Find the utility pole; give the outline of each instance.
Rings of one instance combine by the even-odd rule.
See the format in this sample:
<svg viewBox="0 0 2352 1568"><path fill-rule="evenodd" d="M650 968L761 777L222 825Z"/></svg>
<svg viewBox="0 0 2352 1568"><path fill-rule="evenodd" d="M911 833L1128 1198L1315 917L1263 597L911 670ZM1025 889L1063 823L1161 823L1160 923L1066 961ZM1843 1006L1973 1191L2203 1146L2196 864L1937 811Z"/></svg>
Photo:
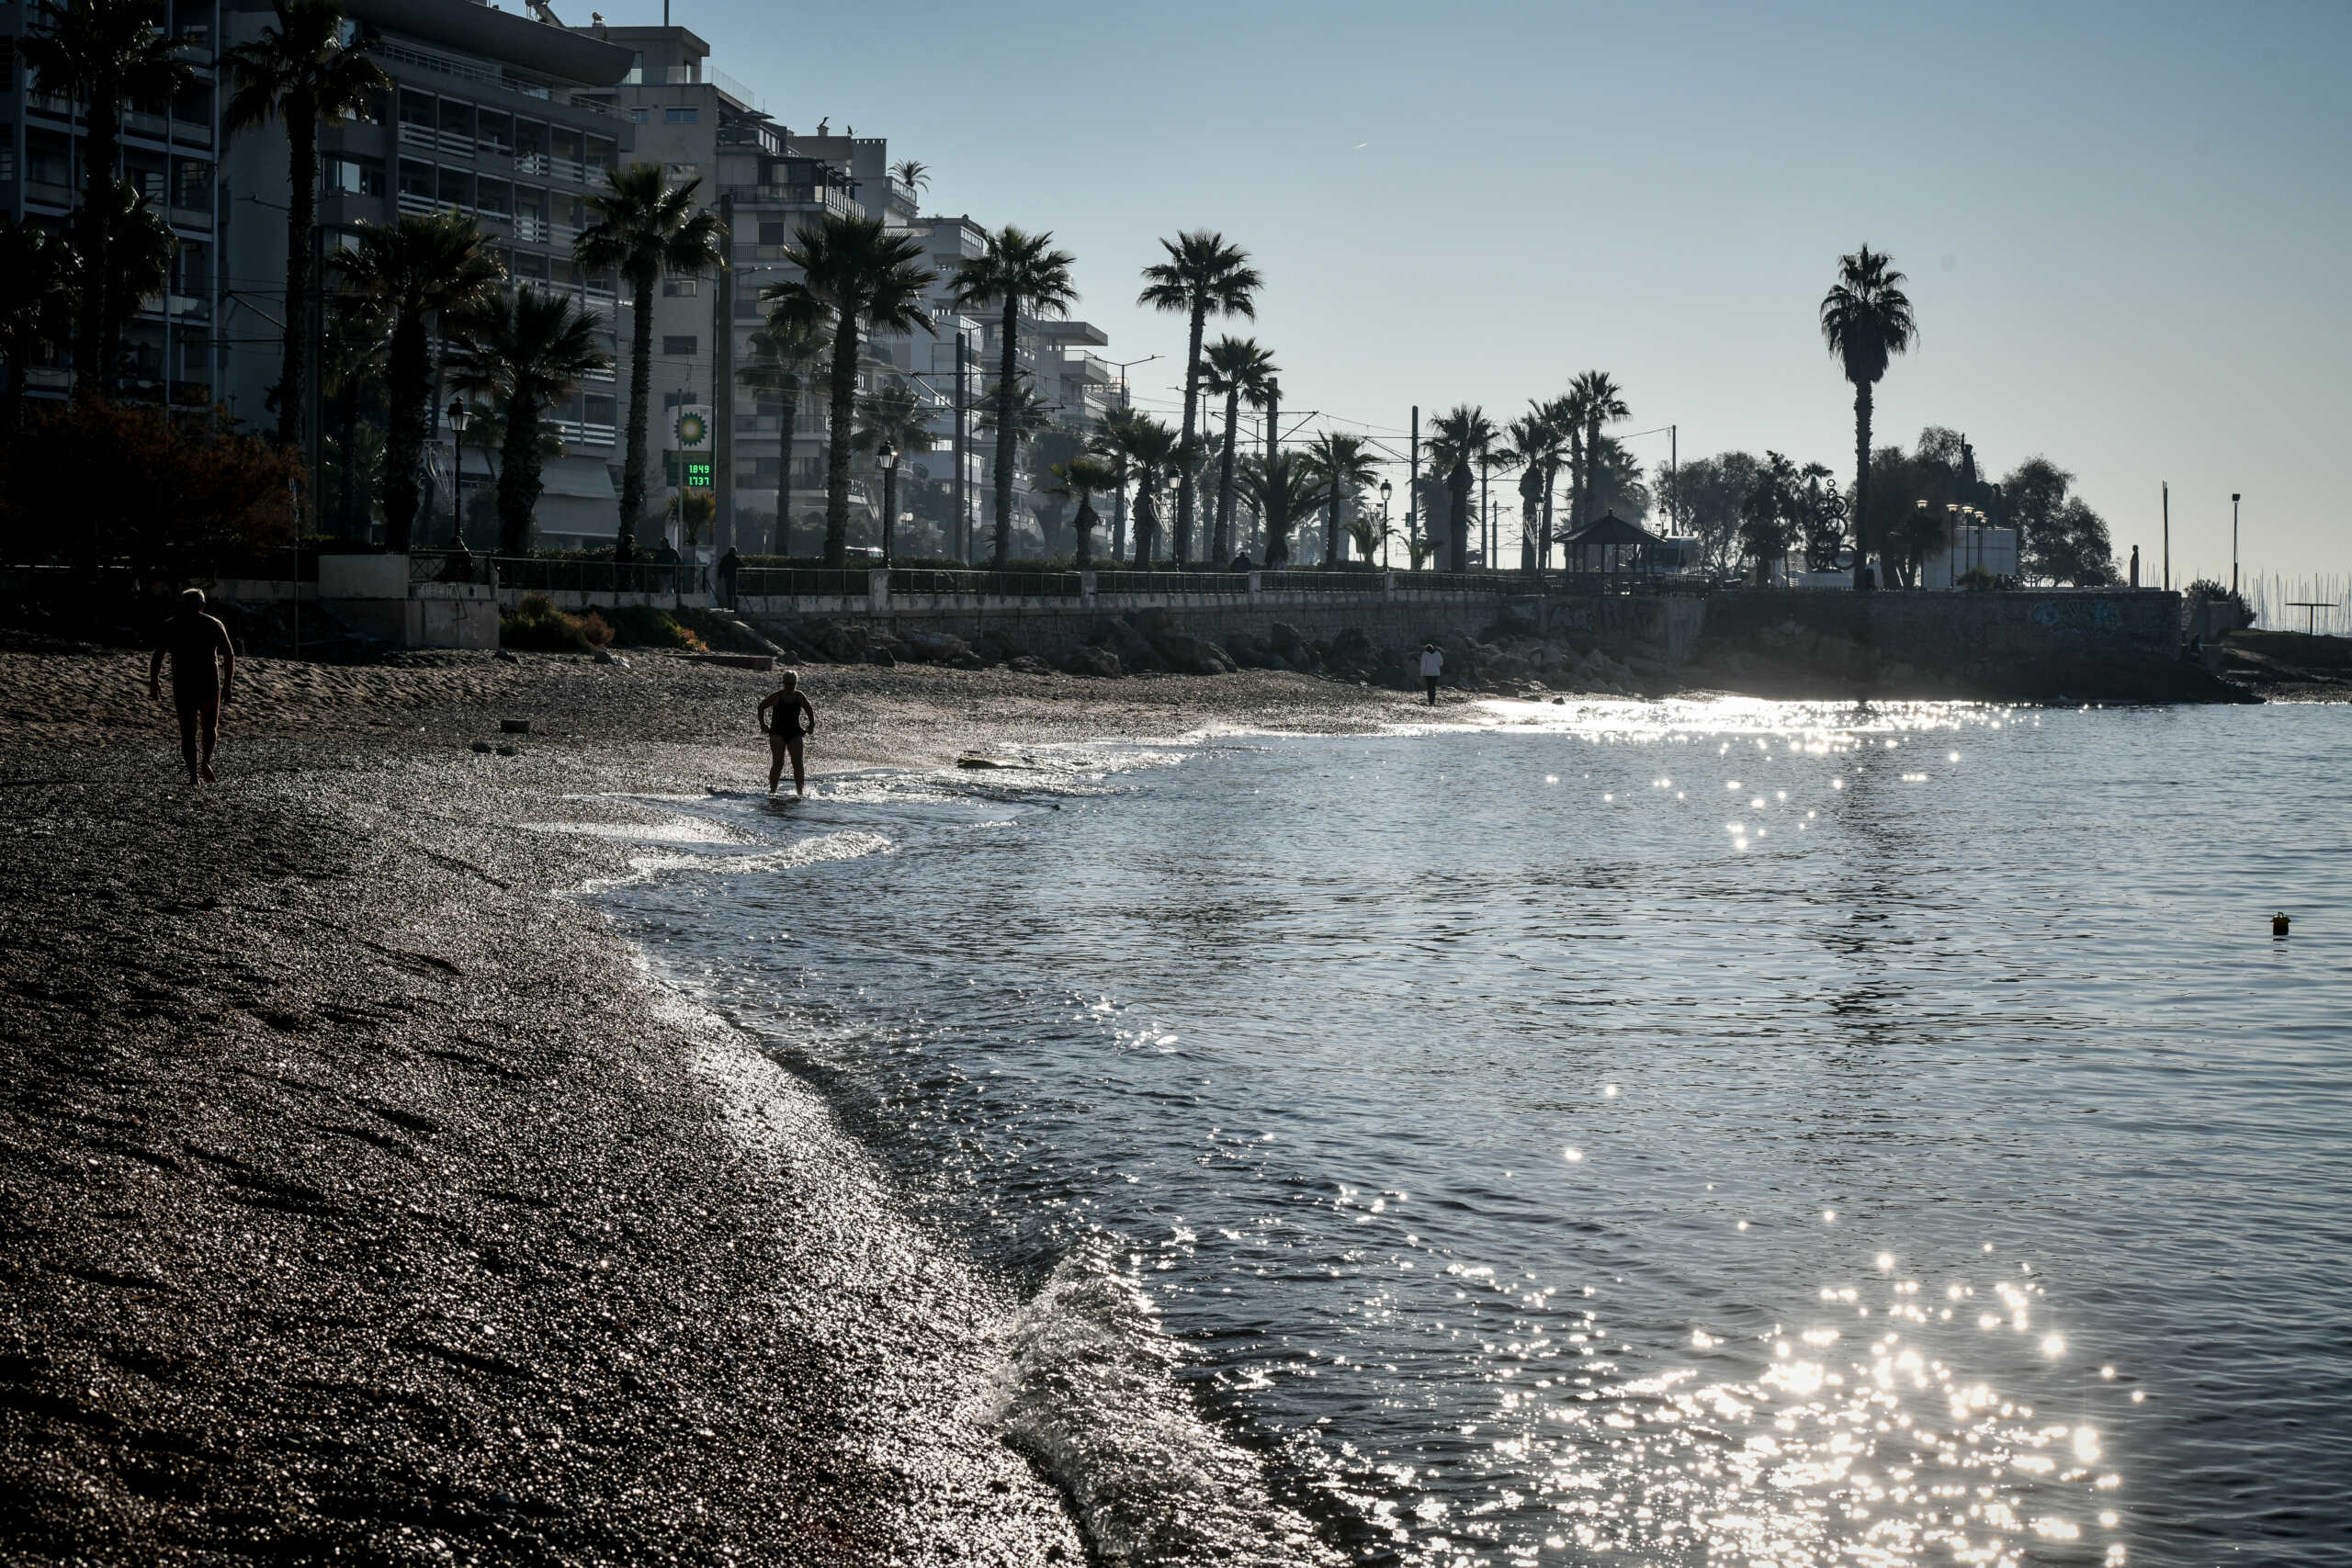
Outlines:
<svg viewBox="0 0 2352 1568"><path fill-rule="evenodd" d="M1419 497L1419 416L1418 404L1411 409L1408 468L1408 543L1419 541L1418 501Z"/></svg>
<svg viewBox="0 0 2352 1568"><path fill-rule="evenodd" d="M2166 592L2170 591L2169 548L2169 493L2168 481L2163 481L2162 486L2164 588Z"/></svg>
<svg viewBox="0 0 2352 1568"><path fill-rule="evenodd" d="M2232 589L2233 596L2240 592L2239 554L2239 504L2242 495L2238 492L2233 492L2233 568Z"/></svg>
<svg viewBox="0 0 2352 1568"><path fill-rule="evenodd" d="M956 430L954 443L956 468L954 492L956 513L955 534L951 545L962 564L970 566L967 468L967 385L966 332L959 328L956 339L955 395Z"/></svg>
<svg viewBox="0 0 2352 1568"><path fill-rule="evenodd" d="M1679 483L1679 426L1669 423L1669 482L1668 513L1679 534L1681 525Z"/></svg>
<svg viewBox="0 0 2352 1568"><path fill-rule="evenodd" d="M734 397L734 280L732 239L733 197L722 192L718 204L720 229L725 250L717 282L715 309L718 316L714 341L713 437L715 515L714 520L714 550L721 557L735 547L733 450Z"/></svg>

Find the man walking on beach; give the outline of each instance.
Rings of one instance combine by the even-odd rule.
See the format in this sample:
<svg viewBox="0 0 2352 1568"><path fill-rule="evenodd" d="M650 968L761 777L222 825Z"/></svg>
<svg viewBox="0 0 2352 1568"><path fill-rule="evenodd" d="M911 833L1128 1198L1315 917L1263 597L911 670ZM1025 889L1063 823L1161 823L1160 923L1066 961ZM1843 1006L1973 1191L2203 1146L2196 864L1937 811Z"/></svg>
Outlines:
<svg viewBox="0 0 2352 1568"><path fill-rule="evenodd" d="M192 587L181 594L178 611L165 622L150 663L150 699L161 701L160 675L167 654L171 660L174 700L189 784L216 782L210 762L216 747L220 706L229 697L235 664L233 649L223 622L205 613L205 594Z"/></svg>
<svg viewBox="0 0 2352 1568"><path fill-rule="evenodd" d="M1427 642L1420 657L1420 673L1426 688L1428 705L1437 705L1437 694L1443 663L1443 655L1433 642Z"/></svg>
<svg viewBox="0 0 2352 1568"><path fill-rule="evenodd" d="M812 705L797 688L797 674L787 671L780 677L780 689L763 699L759 705L760 728L771 738L772 760L769 794L775 794L787 759L791 766L797 795L806 796L803 736L813 733L816 722Z"/></svg>

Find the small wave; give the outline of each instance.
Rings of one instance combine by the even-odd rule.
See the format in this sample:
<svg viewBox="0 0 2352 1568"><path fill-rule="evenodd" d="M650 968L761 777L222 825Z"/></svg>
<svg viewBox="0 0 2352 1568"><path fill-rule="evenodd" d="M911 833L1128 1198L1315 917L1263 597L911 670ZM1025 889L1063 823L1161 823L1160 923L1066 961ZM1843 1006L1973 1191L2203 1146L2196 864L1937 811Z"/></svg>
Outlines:
<svg viewBox="0 0 2352 1568"><path fill-rule="evenodd" d="M669 872L693 871L722 875L736 875L786 870L804 865L889 853L896 848L891 840L878 834L848 830L808 838L779 848L741 854L664 854L632 857L628 875L591 880L581 891L594 893L648 881Z"/></svg>
<svg viewBox="0 0 2352 1568"><path fill-rule="evenodd" d="M1011 1440L1046 1467L1068 1495L1101 1561L1116 1568L1216 1562L1271 1568L1334 1568L1344 1560L1318 1538L1306 1517L1276 1499L1261 1460L1215 1429L1172 1375L1182 1351L1158 1325L1150 1298L1097 1247L1067 1256L1017 1318L1002 1418Z"/></svg>

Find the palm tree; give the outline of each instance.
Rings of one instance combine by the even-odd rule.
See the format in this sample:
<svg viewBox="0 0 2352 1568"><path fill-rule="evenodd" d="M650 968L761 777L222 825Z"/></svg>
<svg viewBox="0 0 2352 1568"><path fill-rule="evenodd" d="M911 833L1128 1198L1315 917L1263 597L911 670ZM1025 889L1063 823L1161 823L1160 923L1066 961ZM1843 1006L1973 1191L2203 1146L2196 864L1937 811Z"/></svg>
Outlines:
<svg viewBox="0 0 2352 1568"><path fill-rule="evenodd" d="M762 399L774 399L779 405L779 465L775 551L788 554L789 509L797 446L797 422L800 397L831 343L825 327L799 324L773 314L767 326L750 334L748 361L738 372L738 381Z"/></svg>
<svg viewBox="0 0 2352 1568"><path fill-rule="evenodd" d="M1449 536L1446 545L1449 570L1467 570L1471 472L1471 464L1497 440L1498 432L1480 408L1473 405L1458 405L1436 420L1431 445L1432 468L1444 475L1450 501Z"/></svg>
<svg viewBox="0 0 2352 1568"><path fill-rule="evenodd" d="M1205 320L1210 312L1254 318L1254 296L1262 284L1259 273L1248 265L1247 252L1227 243L1220 233L1201 231L1180 233L1175 241L1160 240L1169 259L1143 269L1147 285L1138 298L1141 304L1189 317L1189 341L1182 408L1182 446L1188 458L1193 450ZM1194 507L1193 467L1188 460L1180 478L1174 558L1181 567L1189 558Z"/></svg>
<svg viewBox="0 0 2352 1568"><path fill-rule="evenodd" d="M98 219L109 236L107 274L98 276L87 253L76 250L74 255L78 279L75 291L86 309L93 305L106 317L103 339L109 346L108 374L100 378L111 384L119 382L124 367L119 350L120 328L136 316L143 302L163 294L169 285L172 259L179 242L151 197L139 192L125 179L109 182L98 194Z"/></svg>
<svg viewBox="0 0 2352 1568"><path fill-rule="evenodd" d="M1065 316L1077 297L1070 271L1076 258L1051 246L1051 231L1032 234L1009 224L984 236L982 254L961 261L953 281L952 307L960 311L1001 306L994 483L995 531L991 570L1003 570L1009 551L1017 428L1012 406L1019 387L1017 355L1021 314Z"/></svg>
<svg viewBox="0 0 2352 1568"><path fill-rule="evenodd" d="M1128 480L1131 476L1117 427L1142 416L1129 409L1116 408L1106 412L1086 437L1088 452L1108 459L1114 470L1114 510L1111 554L1115 559L1125 553Z"/></svg>
<svg viewBox="0 0 2352 1568"><path fill-rule="evenodd" d="M1869 497L1870 445L1874 386L1883 376L1894 355L1906 351L1918 336L1911 304L1902 287L1905 275L1892 268L1890 255L1871 251L1866 244L1840 259L1838 277L1819 304L1819 322L1828 352L1840 361L1845 376L1855 389L1857 472L1851 497L1856 533L1854 587L1865 587L1867 542L1863 536Z"/></svg>
<svg viewBox="0 0 2352 1568"><path fill-rule="evenodd" d="M45 351L62 346L71 335L75 262L70 244L52 231L22 221L0 225L0 275L17 281L0 292L0 352L9 362L4 408L0 406L0 434L12 435L20 431L28 372Z"/></svg>
<svg viewBox="0 0 2352 1568"><path fill-rule="evenodd" d="M857 400L858 425L854 440L857 449L878 457L887 446L899 460L910 454L929 451L933 444L929 423L933 412L909 382L897 378L873 394ZM893 559L897 499L897 470L895 462L882 466L881 541L886 566Z"/></svg>
<svg viewBox="0 0 2352 1568"><path fill-rule="evenodd" d="M1364 439L1345 434L1327 430L1317 436L1305 454L1306 466L1320 486L1326 521L1323 560L1328 567L1343 561L1341 510L1355 491L1372 483L1377 477L1377 466Z"/></svg>
<svg viewBox="0 0 2352 1568"><path fill-rule="evenodd" d="M561 294L543 291L526 284L510 294L490 294L452 317L446 332L458 346L454 360L460 387L470 386L489 393L503 428L497 485L502 551L511 556L528 554L533 543L536 507L542 492L541 418L547 408L569 398L582 377L610 366L611 358L598 344L605 320Z"/></svg>
<svg viewBox="0 0 2352 1568"><path fill-rule="evenodd" d="M659 164L640 163L608 172L608 189L587 198L594 221L574 240L574 262L593 272L616 271L629 288L633 310L628 419L616 558L626 560L634 553L635 531L645 506L649 405L654 288L665 274L693 276L727 265L717 214L694 207L699 179L669 186Z"/></svg>
<svg viewBox="0 0 2352 1568"><path fill-rule="evenodd" d="M772 305L771 322L830 331L831 338L824 565L838 569L845 563L852 435L862 331L898 333L934 329L934 321L921 301L938 276L922 264L922 241L910 235L888 233L881 220L862 215L832 215L799 225L782 259L799 270L801 276L764 287L760 300Z"/></svg>
<svg viewBox="0 0 2352 1568"><path fill-rule="evenodd" d="M491 295L502 279L502 267L471 220L452 212L401 216L394 225L357 224L353 244L334 254L334 263L351 288L390 323L385 378L388 407L383 497L387 545L396 553L407 552L423 493L424 455L432 389L426 321L439 314L461 312Z"/></svg>
<svg viewBox="0 0 2352 1568"><path fill-rule="evenodd" d="M198 79L178 41L161 31L166 10L161 0L75 0L68 6L42 0L40 29L24 36L19 47L39 92L75 99L83 105L85 134L82 153L85 184L76 242L85 264L74 347L76 397L105 397L107 374L119 351L120 322L105 308L112 265L112 239L103 191L118 180L122 116L126 103L166 103L192 87Z"/></svg>
<svg viewBox="0 0 2352 1568"><path fill-rule="evenodd" d="M1101 521L1091 505L1091 496L1118 483L1119 476L1115 466L1099 457L1082 454L1065 462L1053 466L1051 472L1059 482L1055 493L1071 495L1078 501L1074 523L1076 536L1075 564L1078 570L1086 570L1092 565L1091 531Z"/></svg>
<svg viewBox="0 0 2352 1568"><path fill-rule="evenodd" d="M1589 370L1576 376L1569 394L1577 403L1581 419L1583 472L1578 489L1580 506L1588 513L1594 509L1595 494L1594 471L1600 446L1602 424L1629 417L1630 411L1623 398L1623 389L1606 371ZM1580 527L1594 518L1572 513L1572 524Z"/></svg>
<svg viewBox="0 0 2352 1568"><path fill-rule="evenodd" d="M277 118L286 128L289 155L289 190L280 379L277 388L277 440L285 447L300 445L306 407L307 355L314 281L311 276L318 182L317 138L321 128L337 125L365 106L371 95L390 89L390 80L374 62L342 41L345 15L340 0L274 0L276 26L266 26L258 38L228 51L220 57L233 90L222 112L222 129L232 136Z"/></svg>
<svg viewBox="0 0 2352 1568"><path fill-rule="evenodd" d="M1226 398L1225 424L1212 548L1213 562L1221 567L1231 558L1231 526L1235 495L1236 441L1240 403L1246 400L1254 406L1264 407L1277 369L1271 353L1252 340L1227 335L1206 351L1204 376L1207 391Z"/></svg>
<svg viewBox="0 0 2352 1568"><path fill-rule="evenodd" d="M373 302L360 295L339 296L327 321L320 374L322 392L337 400L337 434L329 441L322 431L322 456L334 465L339 493L336 526L347 536L365 539L368 530L363 521L355 528L353 520L360 515L356 496L361 443L359 439L359 405L363 393L382 385L389 321Z"/></svg>
<svg viewBox="0 0 2352 1568"><path fill-rule="evenodd" d="M1550 477L1560 452L1560 431L1545 417L1544 405L1532 402L1528 412L1506 427L1513 458L1522 468L1520 481L1522 570L1548 568L1551 542L1548 495Z"/></svg>
<svg viewBox="0 0 2352 1568"><path fill-rule="evenodd" d="M1165 423L1144 415L1129 413L1115 422L1106 421L1101 440L1136 479L1133 560L1139 570L1149 565L1159 521L1159 487L1167 469L1175 463L1182 449L1178 434Z"/></svg>
<svg viewBox="0 0 2352 1568"><path fill-rule="evenodd" d="M1495 521L1488 497L1490 477L1496 469L1515 467L1519 461L1516 453L1503 444L1503 432L1498 430L1477 456L1480 515L1485 535L1481 556L1489 570L1497 569L1500 547L1499 526Z"/></svg>
<svg viewBox="0 0 2352 1568"><path fill-rule="evenodd" d="M1323 482L1312 470L1303 454L1274 452L1267 456L1251 457L1239 465L1238 484L1264 521L1266 538L1263 560L1268 570L1279 570L1290 560L1290 533L1295 519L1310 513L1324 493Z"/></svg>
<svg viewBox="0 0 2352 1568"><path fill-rule="evenodd" d="M891 166L888 173L913 191L927 193L930 184L927 164L916 160L906 159Z"/></svg>

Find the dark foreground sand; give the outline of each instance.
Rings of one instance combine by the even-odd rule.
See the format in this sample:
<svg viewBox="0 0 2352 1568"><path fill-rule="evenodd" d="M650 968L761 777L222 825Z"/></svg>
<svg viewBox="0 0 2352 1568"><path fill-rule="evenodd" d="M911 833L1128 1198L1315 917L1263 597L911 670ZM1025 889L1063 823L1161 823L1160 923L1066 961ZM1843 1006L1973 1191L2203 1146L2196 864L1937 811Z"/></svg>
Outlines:
<svg viewBox="0 0 2352 1568"><path fill-rule="evenodd" d="M649 655L624 668L458 655L351 669L252 661L241 670L218 788L190 793L132 655L0 647L0 1561L13 1562L1079 1563L1086 1554L1055 1488L1000 1439L991 1398L1013 1303L898 1216L883 1179L805 1089L699 1015L671 1006L575 887L626 868L619 847L520 823L648 813L599 792L741 786L765 764L750 711L767 677ZM820 764L932 763L1027 740L1180 733L1218 724L1340 731L1412 716L1404 698L1284 673L1100 682L989 671L817 670ZM504 716L536 720L516 758L473 753Z"/></svg>

